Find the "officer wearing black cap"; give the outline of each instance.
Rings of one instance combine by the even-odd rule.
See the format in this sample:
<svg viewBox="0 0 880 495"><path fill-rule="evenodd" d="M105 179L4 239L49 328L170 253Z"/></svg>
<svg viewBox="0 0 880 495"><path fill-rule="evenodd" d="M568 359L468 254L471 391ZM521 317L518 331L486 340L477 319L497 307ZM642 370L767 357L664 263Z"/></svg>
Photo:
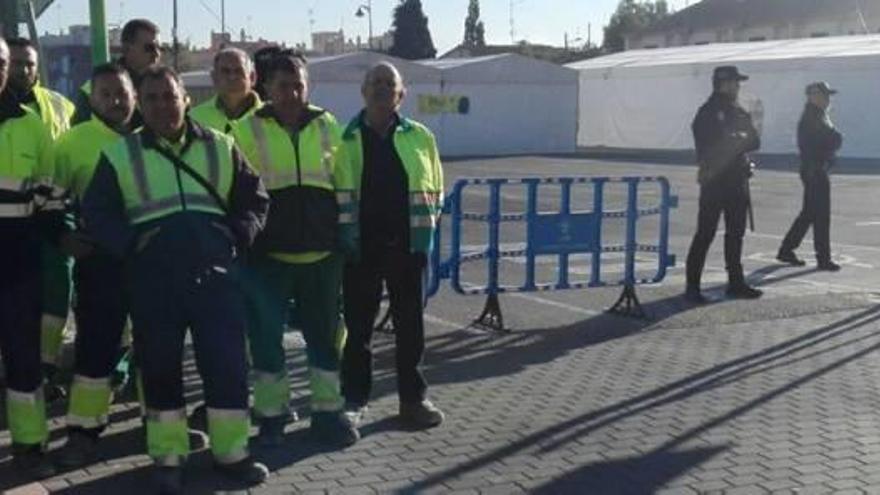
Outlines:
<svg viewBox="0 0 880 495"><path fill-rule="evenodd" d="M692 124L692 128L699 166L698 179L700 190L698 226L687 257L687 287L685 296L689 301L700 304L706 301L700 290L700 280L709 248L714 238L720 216L725 215L725 239L724 250L728 281L727 293L730 297L752 299L760 297L762 292L746 284L741 261L742 247L750 202L748 181L751 176L751 162L747 154L760 148L760 138L749 113L738 103L740 84L749 78L732 65L715 68L713 75L713 93L699 110Z"/></svg>
<svg viewBox="0 0 880 495"><path fill-rule="evenodd" d="M798 143L801 161L800 176L804 187L803 204L801 211L786 235L777 255L779 261L796 266L802 266L806 263L795 255L795 251L803 239L808 229L813 226L814 245L818 270L838 271L841 267L831 260L830 245L830 187L829 172L834 163L836 152L840 149L843 139L841 133L836 130L828 114L831 98L836 92L827 82L815 82L806 87L807 101L804 111L798 125Z"/></svg>

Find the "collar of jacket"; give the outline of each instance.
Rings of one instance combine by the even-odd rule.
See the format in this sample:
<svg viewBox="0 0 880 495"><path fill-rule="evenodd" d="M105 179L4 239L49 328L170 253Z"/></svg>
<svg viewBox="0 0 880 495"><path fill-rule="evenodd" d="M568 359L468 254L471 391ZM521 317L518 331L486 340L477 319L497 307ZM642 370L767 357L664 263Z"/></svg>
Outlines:
<svg viewBox="0 0 880 495"><path fill-rule="evenodd" d="M118 128L112 125L96 112L91 108L91 116L90 120L96 121L108 129L121 136L126 136L133 133L138 130L132 128L132 123L133 115L127 124L125 130L121 132Z"/></svg>
<svg viewBox="0 0 880 495"><path fill-rule="evenodd" d="M360 130L365 123L365 110L362 110L347 126L343 135L343 139L348 140L353 139L356 132ZM402 132L410 132L414 127L412 121L402 116L399 112L395 112L396 123L394 133L398 130Z"/></svg>
<svg viewBox="0 0 880 495"><path fill-rule="evenodd" d="M262 103L260 96L255 91L251 91L251 94L248 96L250 104L243 114L247 114L252 109L255 107L260 107ZM212 97L213 101L214 107L222 113L223 115L228 117L225 106L222 99L219 94L216 94Z"/></svg>
<svg viewBox="0 0 880 495"><path fill-rule="evenodd" d="M195 140L209 140L213 139L213 135L205 128L201 126L187 116L185 122L186 131L184 137L184 144L181 153L182 154L188 149ZM149 148L156 149L160 147L158 143L158 136L150 129L145 126L140 133L142 143L145 148Z"/></svg>
<svg viewBox="0 0 880 495"><path fill-rule="evenodd" d="M313 121L322 115L327 111L319 107L308 104L307 105L305 112L300 119L297 130L304 129ZM255 115L261 118L273 118L282 128L286 127L280 121L274 108L273 104L270 102L255 112Z"/></svg>
<svg viewBox="0 0 880 495"><path fill-rule="evenodd" d="M21 117L25 115L27 111L22 107L17 99L12 94L8 89L0 93L0 124L4 123L7 120Z"/></svg>

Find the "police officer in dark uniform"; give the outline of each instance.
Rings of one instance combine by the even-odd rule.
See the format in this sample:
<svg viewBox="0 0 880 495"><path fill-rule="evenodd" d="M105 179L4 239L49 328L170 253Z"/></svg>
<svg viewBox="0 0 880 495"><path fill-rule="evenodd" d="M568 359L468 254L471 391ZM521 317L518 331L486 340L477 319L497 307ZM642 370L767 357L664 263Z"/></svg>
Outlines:
<svg viewBox="0 0 880 495"><path fill-rule="evenodd" d="M803 204L801 211L786 235L777 255L777 260L795 266L802 266L807 264L795 255L795 251L800 244L809 228L813 226L814 244L818 270L837 271L841 268L831 260L830 245L830 187L829 172L835 162L835 154L841 147L843 140L842 135L835 128L827 112L830 105L832 95L838 93L825 82L816 82L807 86L806 91L808 100L798 126L798 142L801 160L800 175L804 187Z"/></svg>
<svg viewBox="0 0 880 495"><path fill-rule="evenodd" d="M741 260L743 239L750 205L749 186L752 165L747 153L760 148L760 138L749 113L737 102L741 83L749 78L732 66L722 66L715 69L713 75L713 94L699 110L692 124L699 167L698 178L700 189L698 227L687 257L687 287L685 296L690 302L701 303L707 302L700 290L700 281L707 254L716 232L719 217L723 214L725 221L725 258L728 280L727 293L729 297L752 299L760 297L763 292L749 286L745 280Z"/></svg>

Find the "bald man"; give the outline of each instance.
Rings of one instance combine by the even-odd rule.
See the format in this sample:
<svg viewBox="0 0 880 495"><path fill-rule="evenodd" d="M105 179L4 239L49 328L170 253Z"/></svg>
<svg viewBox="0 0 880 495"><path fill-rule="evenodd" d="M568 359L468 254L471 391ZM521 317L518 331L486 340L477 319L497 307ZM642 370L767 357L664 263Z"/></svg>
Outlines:
<svg viewBox="0 0 880 495"><path fill-rule="evenodd" d="M349 413L357 424L362 420L370 397L372 368L371 337L381 298L383 281L389 292L396 340L396 361L400 419L409 427L428 428L439 425L444 419L443 413L427 399L427 384L419 369L424 351L423 277L442 205L443 173L434 136L425 126L400 115L399 110L406 94L403 79L395 66L387 62L376 65L366 73L362 87L365 108L349 124L342 138L354 181L352 194L356 200L352 213L358 215L357 222L347 238L355 240L353 252L345 269L343 285L345 320L349 333L343 355L342 388Z"/></svg>

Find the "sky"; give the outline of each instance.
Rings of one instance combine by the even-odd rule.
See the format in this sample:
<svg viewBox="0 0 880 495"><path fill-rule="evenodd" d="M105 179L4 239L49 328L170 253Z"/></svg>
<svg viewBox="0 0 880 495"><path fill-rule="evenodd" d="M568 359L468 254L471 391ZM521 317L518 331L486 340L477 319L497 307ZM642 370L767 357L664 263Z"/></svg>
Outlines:
<svg viewBox="0 0 880 495"><path fill-rule="evenodd" d="M309 41L311 32L343 29L347 37L361 36L365 43L368 30L367 18L358 18L354 15L359 5L372 1L373 33L377 35L391 28L392 11L398 0L225 0L227 30L237 39L242 28L255 37L292 44ZM512 4L514 40L562 46L567 32L570 40L580 39L583 44L589 38L596 44L601 43L603 27L616 7L618 0L481 0L481 17L485 24L487 44L507 44L511 42L511 8ZM463 38L463 26L469 0L422 0L435 45L440 54L456 46ZM221 0L179 0L179 36L181 41L189 40L197 46L208 46L211 29L220 32ZM135 17L146 17L158 23L163 32L163 39L170 40L173 20L172 8L173 0L106 0L108 24L118 24ZM56 0L38 21L38 31L56 33L70 25L88 23L88 0ZM670 0L671 9L682 9L689 0Z"/></svg>

